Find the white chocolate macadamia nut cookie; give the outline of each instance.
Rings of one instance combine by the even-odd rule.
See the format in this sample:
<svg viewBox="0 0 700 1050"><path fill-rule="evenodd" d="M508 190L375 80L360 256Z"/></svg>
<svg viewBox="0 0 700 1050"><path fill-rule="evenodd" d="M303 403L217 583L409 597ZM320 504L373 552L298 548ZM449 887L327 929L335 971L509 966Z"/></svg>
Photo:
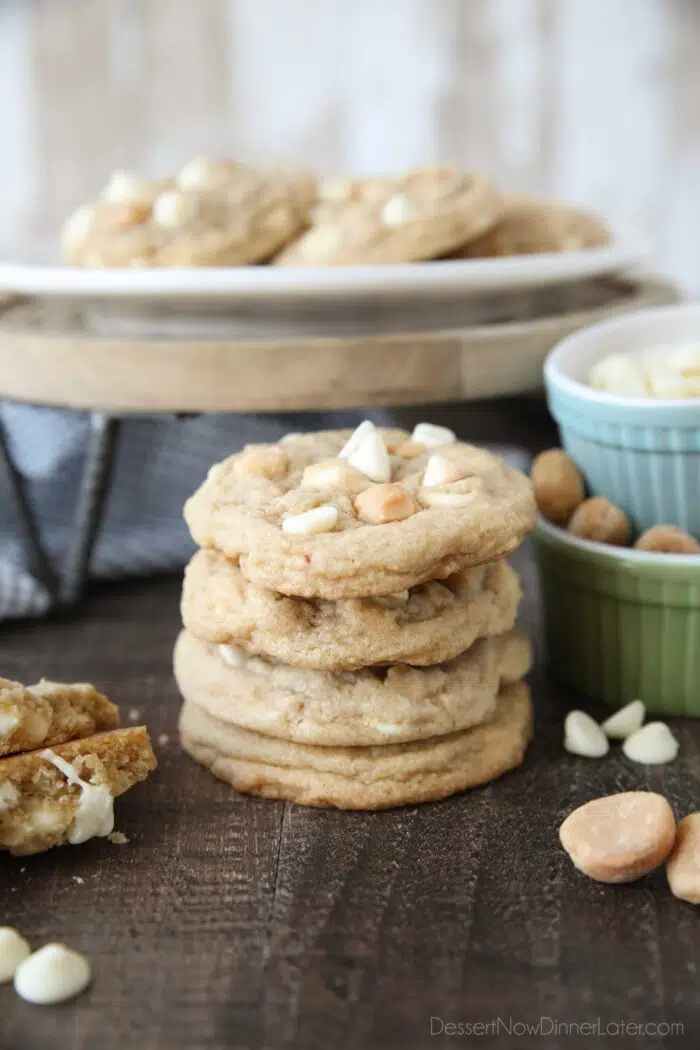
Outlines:
<svg viewBox="0 0 700 1050"><path fill-rule="evenodd" d="M103 825L112 813L112 800L146 777L157 765L146 728L140 725L98 733L55 745L53 749L40 749L0 758L0 850L5 849L16 855L36 853L64 843L79 843L95 835L107 834L112 825Z"/></svg>
<svg viewBox="0 0 700 1050"><path fill-rule="evenodd" d="M532 707L527 686L522 682L504 687L498 697L491 719L467 730L405 743L344 747L310 745L277 738L239 727L215 717L196 704L185 702L178 725L183 748L196 760L239 790L268 798L287 799L304 805L371 810L440 799L470 787L488 782L520 764L532 734Z"/></svg>
<svg viewBox="0 0 700 1050"><path fill-rule="evenodd" d="M502 212L497 222L482 235L470 241L457 255L466 258L512 256L551 252L572 251L602 247L610 241L610 234L603 222L595 216L582 210L552 200L533 198L517 194L510 194L502 197Z"/></svg>
<svg viewBox="0 0 700 1050"><path fill-rule="evenodd" d="M338 673L295 667L240 652L233 667L226 649L201 641L186 630L179 635L174 654L174 671L183 698L205 710L215 718L269 736L322 746L358 746L392 744L439 736L481 724L493 715L500 687L518 683L531 667L531 648L528 639L516 629L499 636L482 639L451 661L428 667L416 668L403 664Z"/></svg>
<svg viewBox="0 0 700 1050"><path fill-rule="evenodd" d="M239 163L194 158L173 179L151 180L124 171L115 174L99 199L78 209L67 221L62 232L62 250L65 261L75 266L100 267L229 266L256 262L268 258L305 227L315 195L315 179L304 173L279 171L264 174Z"/></svg>
<svg viewBox="0 0 700 1050"><path fill-rule="evenodd" d="M450 431L441 432L445 445L428 445L416 456L413 447L420 442L420 430L410 439L405 430L376 428L370 423L355 431L327 431L283 438L277 446L248 446L211 470L207 479L185 505L185 517L197 546L216 549L240 563L241 574L252 583L289 595L332 599L390 595L429 580L443 579L465 567L507 557L535 523L535 505L530 481L497 456L477 447L456 441ZM459 481L424 486L424 476L432 456L438 455L460 472ZM275 466L272 477L245 469L247 458L273 461L272 449L282 450L289 460L285 475ZM324 464L324 487L308 483L310 467ZM378 467L387 461L390 477L377 483ZM335 481L327 464L336 459L340 467ZM412 447L409 457L400 453L407 444Z"/></svg>
<svg viewBox="0 0 700 1050"><path fill-rule="evenodd" d="M449 168L432 167L413 171L398 177L368 181L364 187L361 180L351 183L347 201L332 201L317 210L312 227L290 244L273 260L276 265L301 266L364 264L389 264L435 258L463 245L492 226L500 214L500 202L492 181L484 174L464 174Z"/></svg>
<svg viewBox="0 0 700 1050"><path fill-rule="evenodd" d="M479 639L509 630L515 619L521 592L517 575L504 560L464 570L443 581L428 581L402 593L380 598L354 598L336 601L288 597L248 582L236 564L214 550L198 551L186 569L181 609L185 626L192 634L214 644L243 646L247 653L268 656L283 663L322 670L352 670L365 666L403 663L421 666L452 660Z"/></svg>

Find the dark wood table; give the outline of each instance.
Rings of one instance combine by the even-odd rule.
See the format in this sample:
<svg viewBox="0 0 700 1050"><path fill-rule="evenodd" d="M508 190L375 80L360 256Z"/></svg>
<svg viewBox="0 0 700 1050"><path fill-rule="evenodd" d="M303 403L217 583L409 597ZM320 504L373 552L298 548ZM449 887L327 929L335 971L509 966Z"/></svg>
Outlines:
<svg viewBox="0 0 700 1050"><path fill-rule="evenodd" d="M536 736L523 767L486 787L441 803L372 814L315 810L240 796L189 760L177 747L176 724L179 702L171 672L171 650L178 627L179 579L170 578L97 588L76 618L0 628L0 674L26 681L46 677L93 680L121 705L124 716L137 709L158 743L159 771L117 803L117 825L131 840L120 847L102 839L28 858L3 857L0 866L1 922L18 927L36 946L56 938L87 953L94 965L94 985L79 999L55 1008L32 1007L18 999L9 986L0 987L0 1046L9 1050L204 1050L424 1048L440 1043L524 1048L697 1046L700 1035L700 918L694 908L671 897L662 871L626 888L600 886L576 872L558 845L557 826L572 808L597 794L640 787L663 791L681 815L700 806L697 722L673 722L681 743L680 758L665 768L633 766L616 752L600 762L574 758L561 749L562 715L578 701L546 680L540 650L531 681L537 708ZM521 621L538 640L536 576L526 548L516 558L526 588ZM522 443L547 444L552 434L541 422ZM447 1025L484 1025L470 1038ZM477 436L505 439L495 422Z"/></svg>

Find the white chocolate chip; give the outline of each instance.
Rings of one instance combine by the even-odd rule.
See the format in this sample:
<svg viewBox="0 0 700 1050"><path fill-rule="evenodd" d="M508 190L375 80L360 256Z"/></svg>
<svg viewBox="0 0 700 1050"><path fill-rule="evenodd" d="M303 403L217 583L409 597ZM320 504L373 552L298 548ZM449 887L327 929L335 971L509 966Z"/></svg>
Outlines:
<svg viewBox="0 0 700 1050"><path fill-rule="evenodd" d="M243 649L234 645L222 644L218 647L220 655L226 664L237 669L243 667L247 661L247 656Z"/></svg>
<svg viewBox="0 0 700 1050"><path fill-rule="evenodd" d="M422 481L422 487L433 487L452 483L464 477L464 472L454 461L435 453L428 460Z"/></svg>
<svg viewBox="0 0 700 1050"><path fill-rule="evenodd" d="M378 482L389 482L391 477L391 463L389 455L381 435L376 429L368 431L348 458L348 463L373 481Z"/></svg>
<svg viewBox="0 0 700 1050"><path fill-rule="evenodd" d="M285 517L282 522L282 530L288 533L298 535L311 535L331 531L338 522L338 512L336 506L325 504L302 513Z"/></svg>
<svg viewBox="0 0 700 1050"><path fill-rule="evenodd" d="M394 723L376 723L375 728L384 735L389 736L393 736L401 731L401 727Z"/></svg>
<svg viewBox="0 0 700 1050"><path fill-rule="evenodd" d="M326 489L345 488L348 480L348 476L352 473L348 468L347 464L338 460L332 460L309 465L305 468L301 481L302 487Z"/></svg>
<svg viewBox="0 0 700 1050"><path fill-rule="evenodd" d="M0 738L7 737L19 726L20 722L19 716L13 712L0 712Z"/></svg>
<svg viewBox="0 0 700 1050"><path fill-rule="evenodd" d="M16 786L10 781L0 783L0 813L14 808L20 800L20 793Z"/></svg>
<svg viewBox="0 0 700 1050"><path fill-rule="evenodd" d="M49 749L45 749L41 755L67 777L68 783L80 786L81 794L78 809L71 825L68 830L68 841L72 844L80 844L93 837L105 837L113 830L114 824L113 796L105 784L92 784L81 779L73 766Z"/></svg>
<svg viewBox="0 0 700 1050"><path fill-rule="evenodd" d="M639 353L614 353L603 358L592 367L589 374L589 384L608 393L631 397L641 397L663 399L680 399L700 396L700 345L685 345L653 348Z"/></svg>
<svg viewBox="0 0 700 1050"><path fill-rule="evenodd" d="M205 157L200 156L194 158L185 164L176 177L176 183L182 188L188 189L192 188L211 187L218 185L225 181L227 173L226 167Z"/></svg>
<svg viewBox="0 0 700 1050"><path fill-rule="evenodd" d="M0 927L0 985L13 979L20 964L31 955L31 948L27 941L12 927Z"/></svg>
<svg viewBox="0 0 700 1050"><path fill-rule="evenodd" d="M323 181L319 188L319 196L321 200L338 203L350 201L353 197L354 188L354 184L352 180L344 179L336 179Z"/></svg>
<svg viewBox="0 0 700 1050"><path fill-rule="evenodd" d="M409 198L402 196L394 196L385 203L381 210L381 219L384 225L390 226L399 225L413 218L416 214L416 210L414 205Z"/></svg>
<svg viewBox="0 0 700 1050"><path fill-rule="evenodd" d="M435 447L455 443L457 439L455 434L448 428L423 422L416 425L411 436L411 441L421 444L427 447Z"/></svg>
<svg viewBox="0 0 700 1050"><path fill-rule="evenodd" d="M53 832L61 831L64 826L64 819L62 811L58 804L47 799L40 799L31 802L31 826L34 831L38 833Z"/></svg>
<svg viewBox="0 0 700 1050"><path fill-rule="evenodd" d="M91 979L91 966L84 956L62 944L52 943L45 946L24 960L17 969L14 979L15 990L20 997L31 1003L38 1005L52 1005L75 997L87 987Z"/></svg>
<svg viewBox="0 0 700 1050"><path fill-rule="evenodd" d="M197 212L196 199L191 195L187 196L175 190L169 190L162 193L156 198L153 208L153 220L162 227L174 228L184 224Z"/></svg>
<svg viewBox="0 0 700 1050"><path fill-rule="evenodd" d="M356 450L367 435L376 429L375 424L369 420L365 420L355 429L338 455L339 458L348 459Z"/></svg>
<svg viewBox="0 0 700 1050"><path fill-rule="evenodd" d="M609 739L624 739L639 730L643 724L645 716L645 707L642 701L637 699L618 710L601 724L601 728Z"/></svg>
<svg viewBox="0 0 700 1050"><path fill-rule="evenodd" d="M69 246L75 245L83 241L89 234L95 219L95 207L89 204L84 204L77 209L68 219L64 225L62 232L62 239L64 243Z"/></svg>
<svg viewBox="0 0 700 1050"><path fill-rule="evenodd" d="M584 757L596 758L604 756L609 751L609 743L605 735L600 727L591 716L580 710L573 710L567 714L565 721L564 748L571 753Z"/></svg>
<svg viewBox="0 0 700 1050"><path fill-rule="evenodd" d="M114 173L102 194L104 200L116 203L150 203L153 196L152 184L132 172L120 170Z"/></svg>
<svg viewBox="0 0 700 1050"><path fill-rule="evenodd" d="M464 506L472 502L476 495L476 490L469 492L454 492L442 490L434 491L431 489L427 491L420 489L419 494L420 503L428 507L457 507Z"/></svg>
<svg viewBox="0 0 700 1050"><path fill-rule="evenodd" d="M672 761L676 758L680 745L664 722L650 722L626 738L622 746L623 753L632 761L643 764L660 764Z"/></svg>
<svg viewBox="0 0 700 1050"><path fill-rule="evenodd" d="M605 392L627 396L649 397L649 392L643 371L636 360L625 354L611 354L596 363L590 371L589 380L590 385Z"/></svg>

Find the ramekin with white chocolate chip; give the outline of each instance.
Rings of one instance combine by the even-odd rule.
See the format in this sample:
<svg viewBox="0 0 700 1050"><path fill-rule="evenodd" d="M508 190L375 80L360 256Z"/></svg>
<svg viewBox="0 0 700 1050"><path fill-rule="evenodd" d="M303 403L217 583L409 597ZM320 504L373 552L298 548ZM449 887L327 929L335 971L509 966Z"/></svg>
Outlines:
<svg viewBox="0 0 700 1050"><path fill-rule="evenodd" d="M700 538L700 405L698 373L700 338L700 306L680 305L633 313L586 328L563 340L547 357L544 373L548 404L559 428L562 447L584 472L592 496L605 497L623 510L639 534L658 524L676 525L692 536Z"/></svg>

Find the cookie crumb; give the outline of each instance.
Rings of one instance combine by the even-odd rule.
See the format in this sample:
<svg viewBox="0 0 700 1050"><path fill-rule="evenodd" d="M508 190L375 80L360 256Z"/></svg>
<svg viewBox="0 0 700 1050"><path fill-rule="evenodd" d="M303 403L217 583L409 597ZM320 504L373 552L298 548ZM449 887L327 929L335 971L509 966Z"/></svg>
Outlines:
<svg viewBox="0 0 700 1050"><path fill-rule="evenodd" d="M136 722L140 719L141 715L140 709L136 708L130 708L128 715L130 722Z"/></svg>
<svg viewBox="0 0 700 1050"><path fill-rule="evenodd" d="M170 743L170 738L169 734L165 733L161 733L158 737L158 744L161 746L165 746Z"/></svg>
<svg viewBox="0 0 700 1050"><path fill-rule="evenodd" d="M84 884L84 878L79 876L73 876L73 879L77 884L82 885Z"/></svg>
<svg viewBox="0 0 700 1050"><path fill-rule="evenodd" d="M108 840L113 844L123 845L124 844L128 844L130 840L124 833L117 831L111 833L107 836Z"/></svg>

